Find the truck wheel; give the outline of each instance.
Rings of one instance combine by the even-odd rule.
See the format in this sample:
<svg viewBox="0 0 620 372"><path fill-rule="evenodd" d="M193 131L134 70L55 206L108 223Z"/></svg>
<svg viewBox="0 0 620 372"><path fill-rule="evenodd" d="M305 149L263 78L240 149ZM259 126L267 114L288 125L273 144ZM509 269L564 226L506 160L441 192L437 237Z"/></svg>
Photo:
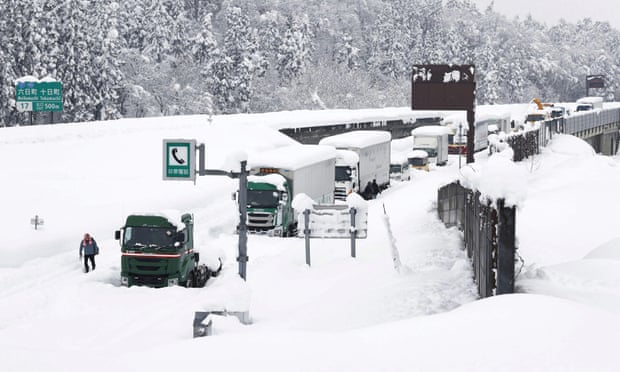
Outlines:
<svg viewBox="0 0 620 372"><path fill-rule="evenodd" d="M293 237L297 235L297 222L295 222L295 223L288 226L286 237Z"/></svg>

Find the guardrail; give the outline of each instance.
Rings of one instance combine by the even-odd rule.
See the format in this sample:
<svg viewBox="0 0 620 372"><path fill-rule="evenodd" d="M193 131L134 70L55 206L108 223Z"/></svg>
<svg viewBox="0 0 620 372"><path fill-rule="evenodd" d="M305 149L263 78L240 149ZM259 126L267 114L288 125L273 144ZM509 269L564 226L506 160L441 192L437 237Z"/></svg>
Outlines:
<svg viewBox="0 0 620 372"><path fill-rule="evenodd" d="M508 135L506 140L514 152L513 161L521 161L540 152L540 148L546 146L548 142L552 139L554 133L574 135L585 140L598 136L611 133L615 135L612 141L616 141L619 136L617 131L620 126L620 108L598 110L576 114L546 121L532 129L525 128L525 130ZM609 148L604 151L600 148L596 144L601 142L591 142L597 152L607 152ZM614 153L617 146L611 148Z"/></svg>
<svg viewBox="0 0 620 372"><path fill-rule="evenodd" d="M620 124L620 108L613 108L615 109L594 110L596 111L582 113L564 117L563 119L558 120L559 128L558 132L565 134L574 134L610 125L616 125Z"/></svg>

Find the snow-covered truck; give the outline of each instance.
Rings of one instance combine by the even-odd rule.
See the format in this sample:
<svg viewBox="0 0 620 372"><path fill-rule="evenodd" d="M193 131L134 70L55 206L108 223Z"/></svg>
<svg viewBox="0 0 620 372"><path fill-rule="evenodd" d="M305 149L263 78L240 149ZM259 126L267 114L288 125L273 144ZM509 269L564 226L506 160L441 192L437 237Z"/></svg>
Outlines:
<svg viewBox="0 0 620 372"><path fill-rule="evenodd" d="M121 249L121 285L129 287L135 285L153 287L157 288L178 285L189 287L203 287L211 276L217 276L222 267L222 263L219 257L206 264L199 263L200 258L198 252L194 250L194 226L193 215L186 213L179 217L171 213L161 213L159 214L133 214L128 216L123 227L115 232L115 239L120 241Z"/></svg>
<svg viewBox="0 0 620 372"><path fill-rule="evenodd" d="M336 151L332 147L315 145L290 145L251 155L249 159L250 173L248 177L247 196L247 229L254 232L264 232L278 236L295 236L298 228L297 216L292 206L293 198L298 194L305 194L318 204L331 204L334 200L334 171L336 160Z"/></svg>
<svg viewBox="0 0 620 372"><path fill-rule="evenodd" d="M410 175L408 158L406 155L399 152L392 152L391 156L390 165L390 177L392 180L403 181L410 180Z"/></svg>
<svg viewBox="0 0 620 372"><path fill-rule="evenodd" d="M422 126L412 130L413 145L412 150L420 150L425 151L428 155L428 159L430 163L434 163L439 166L447 164L448 158L448 140L449 130L443 126Z"/></svg>
<svg viewBox="0 0 620 372"><path fill-rule="evenodd" d="M596 97L590 96L592 97L585 97L581 98L576 101L577 105L575 111L579 112L580 111L586 111L598 109L603 109L603 97Z"/></svg>
<svg viewBox="0 0 620 372"><path fill-rule="evenodd" d="M339 200L346 200L347 195L353 192L362 194L368 183L376 182L380 191L389 186L390 176L391 135L388 131L371 130L365 131L361 130L348 132L323 138L319 141L319 145L332 146L338 150L338 156L335 169L335 181L334 190L335 198Z"/></svg>
<svg viewBox="0 0 620 372"><path fill-rule="evenodd" d="M410 170L420 170L429 171L428 160L428 153L423 150L411 150L407 155L407 162Z"/></svg>

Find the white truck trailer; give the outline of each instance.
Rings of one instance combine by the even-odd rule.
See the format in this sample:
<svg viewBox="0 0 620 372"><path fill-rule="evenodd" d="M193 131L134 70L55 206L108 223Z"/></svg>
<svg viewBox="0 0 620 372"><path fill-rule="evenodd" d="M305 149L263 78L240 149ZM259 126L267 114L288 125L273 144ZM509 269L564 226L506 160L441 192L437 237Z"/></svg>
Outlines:
<svg viewBox="0 0 620 372"><path fill-rule="evenodd" d="M413 146L412 150L424 150L428 155L428 159L429 163L434 163L440 166L447 164L448 158L448 141L449 129L443 126L422 126L412 130Z"/></svg>
<svg viewBox="0 0 620 372"><path fill-rule="evenodd" d="M295 196L304 193L318 204L326 203L331 205L334 201L334 170L336 162L336 150L330 147L315 145L291 145L249 156L250 175L248 179L247 198L247 226L249 231L256 231L267 232L277 236L295 236L297 229L297 215L292 206L292 202Z"/></svg>
<svg viewBox="0 0 620 372"><path fill-rule="evenodd" d="M390 177L391 134L386 131L367 130L369 131L353 131L327 137L320 140L319 145L330 146L337 149L339 154L335 169L335 199L345 200L348 194L354 192L365 194L366 187L374 182L379 191L389 187ZM374 197L378 191L374 190L370 195L362 195L368 198Z"/></svg>

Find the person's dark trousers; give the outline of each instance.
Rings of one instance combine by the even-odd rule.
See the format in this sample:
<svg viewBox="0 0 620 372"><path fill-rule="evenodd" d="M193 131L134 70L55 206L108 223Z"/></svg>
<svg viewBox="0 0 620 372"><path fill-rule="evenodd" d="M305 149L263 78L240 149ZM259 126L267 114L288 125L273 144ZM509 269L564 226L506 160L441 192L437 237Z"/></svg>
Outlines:
<svg viewBox="0 0 620 372"><path fill-rule="evenodd" d="M89 272L89 268L88 261L90 260L92 268L92 270L95 270L95 255L84 255L84 258L85 272Z"/></svg>

